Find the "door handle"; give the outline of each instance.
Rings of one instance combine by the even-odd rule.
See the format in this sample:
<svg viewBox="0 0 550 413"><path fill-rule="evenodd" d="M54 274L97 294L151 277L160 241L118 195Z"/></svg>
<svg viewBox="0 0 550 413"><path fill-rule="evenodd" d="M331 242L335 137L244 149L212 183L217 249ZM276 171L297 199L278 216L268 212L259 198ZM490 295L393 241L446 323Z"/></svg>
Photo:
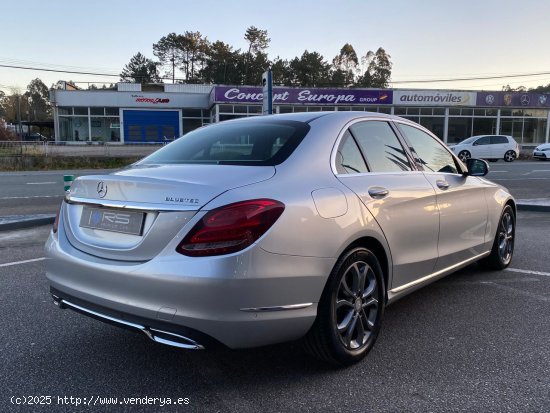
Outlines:
<svg viewBox="0 0 550 413"><path fill-rule="evenodd" d="M438 180L437 179L436 184L441 190L447 190L449 187L450 186L448 182L444 180Z"/></svg>
<svg viewBox="0 0 550 413"><path fill-rule="evenodd" d="M372 187L368 189L368 192L371 197L375 199L380 199L385 197L389 194L389 190L385 188L381 187Z"/></svg>

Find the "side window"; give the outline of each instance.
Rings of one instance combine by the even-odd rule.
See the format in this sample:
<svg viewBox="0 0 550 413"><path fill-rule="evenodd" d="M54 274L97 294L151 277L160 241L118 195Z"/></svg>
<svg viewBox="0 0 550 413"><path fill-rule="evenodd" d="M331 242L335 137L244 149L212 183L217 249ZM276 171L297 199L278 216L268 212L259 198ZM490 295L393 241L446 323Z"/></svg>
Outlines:
<svg viewBox="0 0 550 413"><path fill-rule="evenodd" d="M342 139L336 155L336 168L338 173L341 174L364 173L368 171L367 167L358 147L349 131L346 131Z"/></svg>
<svg viewBox="0 0 550 413"><path fill-rule="evenodd" d="M351 132L357 141L365 157L371 172L392 172L409 171L412 169L404 149L388 123L379 121L367 121L354 124L350 128Z"/></svg>
<svg viewBox="0 0 550 413"><path fill-rule="evenodd" d="M416 161L427 171L450 173L457 173L457 167L453 157L445 148L441 142L419 129L405 124L397 124L412 146L411 148L417 157Z"/></svg>
<svg viewBox="0 0 550 413"><path fill-rule="evenodd" d="M486 137L482 137L476 140L473 145L475 146L482 145L487 145L491 144L491 137L489 136L484 136Z"/></svg>
<svg viewBox="0 0 550 413"><path fill-rule="evenodd" d="M491 144L508 144L508 139L504 136L492 136L491 139Z"/></svg>

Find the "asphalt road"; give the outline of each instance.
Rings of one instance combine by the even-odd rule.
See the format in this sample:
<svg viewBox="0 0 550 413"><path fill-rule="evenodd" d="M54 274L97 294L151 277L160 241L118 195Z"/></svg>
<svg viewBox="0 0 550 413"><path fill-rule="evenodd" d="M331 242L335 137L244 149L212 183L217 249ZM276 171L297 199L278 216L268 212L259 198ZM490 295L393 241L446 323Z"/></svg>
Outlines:
<svg viewBox="0 0 550 413"><path fill-rule="evenodd" d="M550 162L546 161L517 161L510 163L505 163L503 160L496 163L489 163L490 171L487 178L508 188L516 199L550 198Z"/></svg>
<svg viewBox="0 0 550 413"><path fill-rule="evenodd" d="M0 172L0 216L30 214L55 214L59 208L64 195L64 188L63 175L72 175L77 176L108 173L113 170L59 170L55 171L4 172Z"/></svg>
<svg viewBox="0 0 550 413"><path fill-rule="evenodd" d="M76 170L71 171L49 171L0 173L0 215L41 214L47 213L52 214L56 213L63 197L63 175L72 174L76 176L107 173L112 170ZM500 161L496 163L490 163L490 171L487 178L507 187L517 199L550 198L550 162L532 161L516 161L510 164Z"/></svg>
<svg viewBox="0 0 550 413"><path fill-rule="evenodd" d="M42 248L49 227L0 233L0 348L0 412L143 412L147 411L170 412L182 411L213 412L443 412L550 412L550 266L548 256L549 213L519 212L516 251L510 271L487 272L474 265L405 297L388 308L377 344L364 361L347 369L334 369L304 355L297 342L251 350L187 352L153 343L143 336L98 322L67 310L59 310L51 303L45 278L43 261L6 265L13 262L43 257ZM181 406L165 405L124 405L123 397L147 398L181 398ZM27 396L51 396L50 405L14 405L12 401L22 403ZM75 406L79 402L100 402L114 397L118 406ZM49 403L46 397L34 401Z"/></svg>

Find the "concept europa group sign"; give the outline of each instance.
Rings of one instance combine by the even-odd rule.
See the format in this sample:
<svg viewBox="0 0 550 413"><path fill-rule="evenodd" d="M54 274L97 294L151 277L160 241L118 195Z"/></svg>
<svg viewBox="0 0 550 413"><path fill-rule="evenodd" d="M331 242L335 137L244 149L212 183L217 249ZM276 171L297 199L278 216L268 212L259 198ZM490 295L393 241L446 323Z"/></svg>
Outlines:
<svg viewBox="0 0 550 413"><path fill-rule="evenodd" d="M392 104L393 100L393 94L391 90L381 89L336 89L314 88L289 88L273 87L273 104L300 104L323 105L347 105ZM263 95L261 87L244 87L236 86L232 87L220 86L216 86L213 92L213 102L218 103L262 103Z"/></svg>

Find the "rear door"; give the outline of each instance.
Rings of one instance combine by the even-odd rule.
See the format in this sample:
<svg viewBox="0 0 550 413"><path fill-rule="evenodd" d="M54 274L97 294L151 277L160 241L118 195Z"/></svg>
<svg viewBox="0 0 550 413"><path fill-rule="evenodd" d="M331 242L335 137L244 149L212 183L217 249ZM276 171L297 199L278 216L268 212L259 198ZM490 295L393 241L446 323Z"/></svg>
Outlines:
<svg viewBox="0 0 550 413"><path fill-rule="evenodd" d="M492 157L495 159L503 159L506 152L511 149L508 140L509 139L505 136L496 135L491 137L491 145Z"/></svg>
<svg viewBox="0 0 550 413"><path fill-rule="evenodd" d="M370 120L352 123L344 132L337 151L335 165L338 179L358 195L360 199L376 220L384 233L391 250L393 263L393 278L391 288L400 286L432 273L437 259L437 246L439 226L439 215L436 204L435 191L420 171L415 171L411 164L411 160L390 124L386 121Z"/></svg>
<svg viewBox="0 0 550 413"><path fill-rule="evenodd" d="M409 143L417 162L424 170L424 175L435 191L437 198L437 206L440 212L440 226L438 247L439 255L435 271L441 270L461 262L471 259L484 252L483 247L487 225L487 204L485 196L485 186L480 182L479 178L462 175L456 162L452 155L439 140L420 129L408 124L398 123L399 128Z"/></svg>

